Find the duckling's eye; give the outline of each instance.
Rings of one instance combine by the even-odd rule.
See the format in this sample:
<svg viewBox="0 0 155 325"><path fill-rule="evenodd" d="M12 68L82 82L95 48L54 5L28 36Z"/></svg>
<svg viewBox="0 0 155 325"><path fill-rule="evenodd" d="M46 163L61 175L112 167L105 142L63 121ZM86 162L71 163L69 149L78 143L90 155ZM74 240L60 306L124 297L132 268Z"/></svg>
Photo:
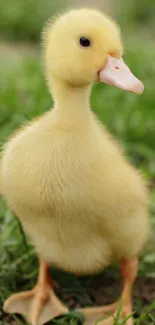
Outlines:
<svg viewBox="0 0 155 325"><path fill-rule="evenodd" d="M85 47L89 47L91 44L90 40L89 39L85 37L81 37L79 41L81 46Z"/></svg>

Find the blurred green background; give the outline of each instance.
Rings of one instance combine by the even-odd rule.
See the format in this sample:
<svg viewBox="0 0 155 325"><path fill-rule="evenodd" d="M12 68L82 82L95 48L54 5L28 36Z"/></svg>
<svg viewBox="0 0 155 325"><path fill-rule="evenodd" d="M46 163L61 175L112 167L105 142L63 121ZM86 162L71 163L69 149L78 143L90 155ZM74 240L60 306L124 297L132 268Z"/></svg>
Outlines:
<svg viewBox="0 0 155 325"><path fill-rule="evenodd" d="M92 107L100 119L119 140L125 148L130 160L141 170L149 181L149 186L151 191L150 200L150 218L152 226L152 233L145 254L141 260L140 269L141 274L155 279L155 241L154 237L155 225L155 106L155 0L127 0L83 1L70 0L66 1L44 0L2 0L0 8L0 149L8 137L17 127L50 108L52 104L52 99L49 94L45 81L40 58L40 33L46 20L56 13L70 8L83 6L96 7L109 13L117 20L121 27L125 46L125 59L131 69L145 84L144 94L140 96L122 91L106 85L94 85L91 98ZM18 222L13 216L1 198L0 206L0 304L13 291L19 290L20 286L27 286L27 281L32 284L37 271L33 265L37 265L36 257L31 247L27 244Z"/></svg>
<svg viewBox="0 0 155 325"><path fill-rule="evenodd" d="M66 1L62 0L57 1L49 0L26 0L28 1L20 0L6 0L1 2L0 19L0 34L3 40L7 40L34 41L38 41L40 37L40 31L45 21L52 15L65 9L82 6L91 7L96 7L102 10L105 10L113 15L119 21L123 28L128 29L132 29L133 32L137 28L143 30L148 29L149 36L153 35L155 32L153 28L154 26L155 10L155 4L154 0L136 0L129 0L125 1L121 0L116 1L112 0L105 0L101 1L101 0L94 1L90 0L79 1L75 0Z"/></svg>

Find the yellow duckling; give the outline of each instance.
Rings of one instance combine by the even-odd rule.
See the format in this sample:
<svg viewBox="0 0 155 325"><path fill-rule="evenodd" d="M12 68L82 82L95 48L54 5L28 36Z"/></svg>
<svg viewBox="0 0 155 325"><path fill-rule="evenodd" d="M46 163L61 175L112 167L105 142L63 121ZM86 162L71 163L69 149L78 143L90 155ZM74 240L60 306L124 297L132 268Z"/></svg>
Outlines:
<svg viewBox="0 0 155 325"><path fill-rule="evenodd" d="M121 149L105 128L96 118L90 108L89 99L92 83L96 81L104 82L139 94L143 92L143 85L131 72L122 59L123 51L119 30L116 24L100 12L89 9L81 9L71 11L59 17L53 22L48 24L44 33L44 56L46 76L55 102L54 108L45 114L17 132L6 144L2 155L0 176L1 180L1 193L7 201L10 208L14 211L21 221L25 231L31 239L40 258L40 272L37 284L33 290L12 295L5 303L4 310L9 313L17 312L25 315L32 324L41 325L56 316L69 311L59 300L55 294L49 276L49 265L54 265L64 270L83 275L98 272L116 260L120 261L123 282L122 301L122 316L127 316L132 312L131 299L131 289L137 273L137 257L147 238L148 233L147 192L145 184L141 176L127 161ZM82 309L88 324L108 311L116 313L119 301L109 306ZM133 324L133 320L129 319L128 325Z"/></svg>

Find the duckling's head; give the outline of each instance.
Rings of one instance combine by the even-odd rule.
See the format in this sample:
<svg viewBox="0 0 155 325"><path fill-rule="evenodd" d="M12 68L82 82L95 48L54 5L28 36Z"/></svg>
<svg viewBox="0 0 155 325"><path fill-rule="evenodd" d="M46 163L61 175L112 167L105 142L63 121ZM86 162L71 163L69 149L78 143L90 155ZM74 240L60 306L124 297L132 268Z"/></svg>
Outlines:
<svg viewBox="0 0 155 325"><path fill-rule="evenodd" d="M45 65L48 81L53 77L73 87L82 87L95 81L99 81L114 85L120 88L142 94L144 86L131 72L122 59L123 49L120 31L116 23L103 14L96 10L90 9L80 9L71 11L59 17L53 22L48 23L44 31L44 43Z"/></svg>

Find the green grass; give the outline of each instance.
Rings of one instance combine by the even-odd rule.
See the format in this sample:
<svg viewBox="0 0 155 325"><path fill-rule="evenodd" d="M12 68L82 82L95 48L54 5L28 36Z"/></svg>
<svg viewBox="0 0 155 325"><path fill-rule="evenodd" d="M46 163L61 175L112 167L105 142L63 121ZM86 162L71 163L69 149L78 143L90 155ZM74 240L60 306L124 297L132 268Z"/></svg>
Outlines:
<svg viewBox="0 0 155 325"><path fill-rule="evenodd" d="M155 182L155 133L154 129L155 121L155 92L154 88L155 80L155 46L151 41L146 45L144 41L138 41L133 38L127 42L127 50L124 57L137 76L143 80L145 84L145 91L143 95L139 96L116 89L109 86L99 84L94 86L92 93L91 100L92 106L99 118L119 140L125 148L128 155L132 162L143 171L146 178L147 178L153 186ZM49 109L53 104L45 83L40 61L39 56L39 49L26 47L2 44L0 58L0 87L1 91L0 100L0 147L4 143L7 138L17 127L38 115ZM0 205L0 308L8 295L12 292L14 292L32 287L36 278L38 270L38 262L35 253L30 245L25 238L18 222L1 199ZM62 288L59 294L64 298L66 294L74 298L73 306L78 302L82 305L90 305L94 303L91 297L89 283L88 279L79 279L67 274L53 270L54 277L58 280ZM140 265L140 275L142 276L155 278L155 264L154 237L152 236L149 242L144 256L142 257ZM134 307L141 316L137 318L136 325L149 324L154 324L155 318L155 306L148 304L148 310L143 311L143 302L139 299L134 298ZM152 190L152 201L150 205L150 217L152 224L152 230L155 230L155 190ZM76 324L79 318L70 313L69 320L63 319L55 321L58 325L65 324ZM8 316L4 317L0 316L0 325L7 325L15 322ZM113 278L117 277L117 269L112 267L107 272ZM16 324L24 324L19 318L14 318ZM113 292L110 292L111 298L113 300ZM69 303L72 308L72 302Z"/></svg>
<svg viewBox="0 0 155 325"><path fill-rule="evenodd" d="M44 22L54 14L58 10L62 10L64 1L60 0L58 2L54 1L44 0L44 2L41 0L26 0L28 1L20 0L6 0L1 3L0 18L0 37L4 39L13 40L11 39L22 40L30 40L35 41L40 38L40 30L42 29Z"/></svg>

